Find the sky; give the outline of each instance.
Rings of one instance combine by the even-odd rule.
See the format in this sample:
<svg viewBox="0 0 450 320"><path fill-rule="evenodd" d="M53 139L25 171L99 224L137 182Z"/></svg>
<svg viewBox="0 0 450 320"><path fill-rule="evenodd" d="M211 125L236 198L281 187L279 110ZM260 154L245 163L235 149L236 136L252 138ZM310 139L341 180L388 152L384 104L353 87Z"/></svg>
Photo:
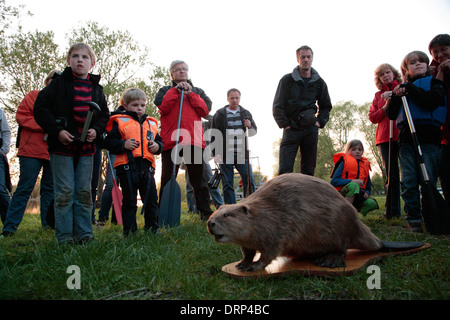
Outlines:
<svg viewBox="0 0 450 320"><path fill-rule="evenodd" d="M297 66L295 50L302 45L309 45L314 51L313 67L327 83L332 103L351 100L358 104L371 102L377 90L373 81L375 68L382 63L389 63L398 69L405 55L416 49L428 53L428 44L435 35L450 32L450 0L391 0L365 1L339 0L317 0L313 1L293 0L268 1L264 0L193 0L187 1L97 0L68 2L55 0L6 0L7 4L17 6L24 3L25 9L33 13L32 17L21 17L25 31L54 31L55 40L62 48L66 48L65 35L71 30L81 26L88 21L96 21L112 30L128 30L136 41L150 49L150 60L154 63L168 68L171 62L178 59L186 61L189 66L189 75L194 85L203 89L213 102L211 114L227 104L226 93L229 88L237 88L242 92L241 105L251 112L258 127L258 132L249 142L254 167L259 164L263 174L272 177L275 160L273 153L273 143L281 138L283 131L277 127L272 115L272 103L279 80Z"/></svg>

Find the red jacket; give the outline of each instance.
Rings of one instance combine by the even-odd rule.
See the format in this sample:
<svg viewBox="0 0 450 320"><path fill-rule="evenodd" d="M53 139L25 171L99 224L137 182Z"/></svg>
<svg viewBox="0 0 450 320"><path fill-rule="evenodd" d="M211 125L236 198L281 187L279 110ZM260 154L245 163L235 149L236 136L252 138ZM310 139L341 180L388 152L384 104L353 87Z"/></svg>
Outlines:
<svg viewBox="0 0 450 320"><path fill-rule="evenodd" d="M195 91L183 96L183 104L180 128L185 130L180 130L180 145L194 145L200 147L205 148L205 143L203 137L203 131L201 118L206 116L209 112L208 108L204 100ZM180 106L180 101L181 95L177 88L173 87L164 95L162 103L158 107L161 115L160 120L161 126L160 135L163 141L164 150L170 150L175 146L176 136Z"/></svg>
<svg viewBox="0 0 450 320"><path fill-rule="evenodd" d="M16 121L22 128L20 136L20 142L18 152L18 156L23 156L41 159L49 160L49 155L47 143L44 139L45 134L43 130L36 122L34 118L33 111L34 103L39 92L39 90L34 90L27 94L18 106L16 114Z"/></svg>
<svg viewBox="0 0 450 320"><path fill-rule="evenodd" d="M383 143L389 142L390 138L390 120L382 109L386 102L381 96L384 92L388 91L392 91L399 83L395 80L390 84L390 87L384 83L382 89L376 93L369 111L369 119L372 123L377 124L375 141L377 145ZM398 137L399 131L394 121L393 128L393 141L397 141Z"/></svg>

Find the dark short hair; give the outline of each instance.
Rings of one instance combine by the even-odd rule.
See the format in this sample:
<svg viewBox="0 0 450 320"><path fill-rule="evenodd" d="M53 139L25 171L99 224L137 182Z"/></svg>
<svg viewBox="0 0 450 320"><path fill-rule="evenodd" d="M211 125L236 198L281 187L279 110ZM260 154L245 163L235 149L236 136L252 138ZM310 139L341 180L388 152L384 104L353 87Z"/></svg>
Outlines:
<svg viewBox="0 0 450 320"><path fill-rule="evenodd" d="M227 98L230 94L230 93L234 92L238 92L239 94L239 96L241 96L241 92L237 89L235 88L231 88L233 89L229 89L227 92Z"/></svg>
<svg viewBox="0 0 450 320"><path fill-rule="evenodd" d="M302 45L304 46L299 47L296 51L297 56L301 50L310 50L313 55L313 50L308 46L306 45Z"/></svg>
<svg viewBox="0 0 450 320"><path fill-rule="evenodd" d="M430 53L431 53L432 48L437 45L446 46L450 46L450 35L448 34L440 34L436 36L430 41L428 48Z"/></svg>

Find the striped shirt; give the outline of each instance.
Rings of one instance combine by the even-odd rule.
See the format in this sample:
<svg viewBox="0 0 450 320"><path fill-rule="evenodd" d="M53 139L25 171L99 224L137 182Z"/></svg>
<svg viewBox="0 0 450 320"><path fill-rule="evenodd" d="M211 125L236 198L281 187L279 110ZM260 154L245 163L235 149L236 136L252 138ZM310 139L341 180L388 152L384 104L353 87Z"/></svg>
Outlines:
<svg viewBox="0 0 450 320"><path fill-rule="evenodd" d="M245 151L245 133L243 129L244 124L242 123L241 116L240 108L234 111L226 107L227 124L226 137L226 154L227 159L231 159L235 158L239 155L243 155Z"/></svg>
<svg viewBox="0 0 450 320"><path fill-rule="evenodd" d="M86 142L82 144L78 141L80 137L86 120L89 107L86 102L92 100L92 91L93 85L89 78L85 79L79 78L74 75L74 102L73 106L74 110L74 118L76 126L75 141L68 145L64 147L65 151L57 152L64 155L72 156L76 155L83 156L87 156L95 154L95 147L93 143Z"/></svg>

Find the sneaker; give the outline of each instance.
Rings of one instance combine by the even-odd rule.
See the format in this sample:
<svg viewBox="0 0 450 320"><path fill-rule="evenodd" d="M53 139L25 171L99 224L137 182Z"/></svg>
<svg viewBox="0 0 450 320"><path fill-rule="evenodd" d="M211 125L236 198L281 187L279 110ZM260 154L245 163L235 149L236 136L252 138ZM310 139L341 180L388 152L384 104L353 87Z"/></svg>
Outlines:
<svg viewBox="0 0 450 320"><path fill-rule="evenodd" d="M77 241L77 244L80 245L84 245L93 241L94 241L94 238L91 236L87 236Z"/></svg>
<svg viewBox="0 0 450 320"><path fill-rule="evenodd" d="M408 227L409 230L414 233L422 233L423 231L421 224L409 224Z"/></svg>
<svg viewBox="0 0 450 320"><path fill-rule="evenodd" d="M99 220L96 222L96 226L102 227L105 226L105 221Z"/></svg>
<svg viewBox="0 0 450 320"><path fill-rule="evenodd" d="M14 235L14 232L7 231L3 231L0 235L0 239L7 238L5 237L10 237Z"/></svg>

